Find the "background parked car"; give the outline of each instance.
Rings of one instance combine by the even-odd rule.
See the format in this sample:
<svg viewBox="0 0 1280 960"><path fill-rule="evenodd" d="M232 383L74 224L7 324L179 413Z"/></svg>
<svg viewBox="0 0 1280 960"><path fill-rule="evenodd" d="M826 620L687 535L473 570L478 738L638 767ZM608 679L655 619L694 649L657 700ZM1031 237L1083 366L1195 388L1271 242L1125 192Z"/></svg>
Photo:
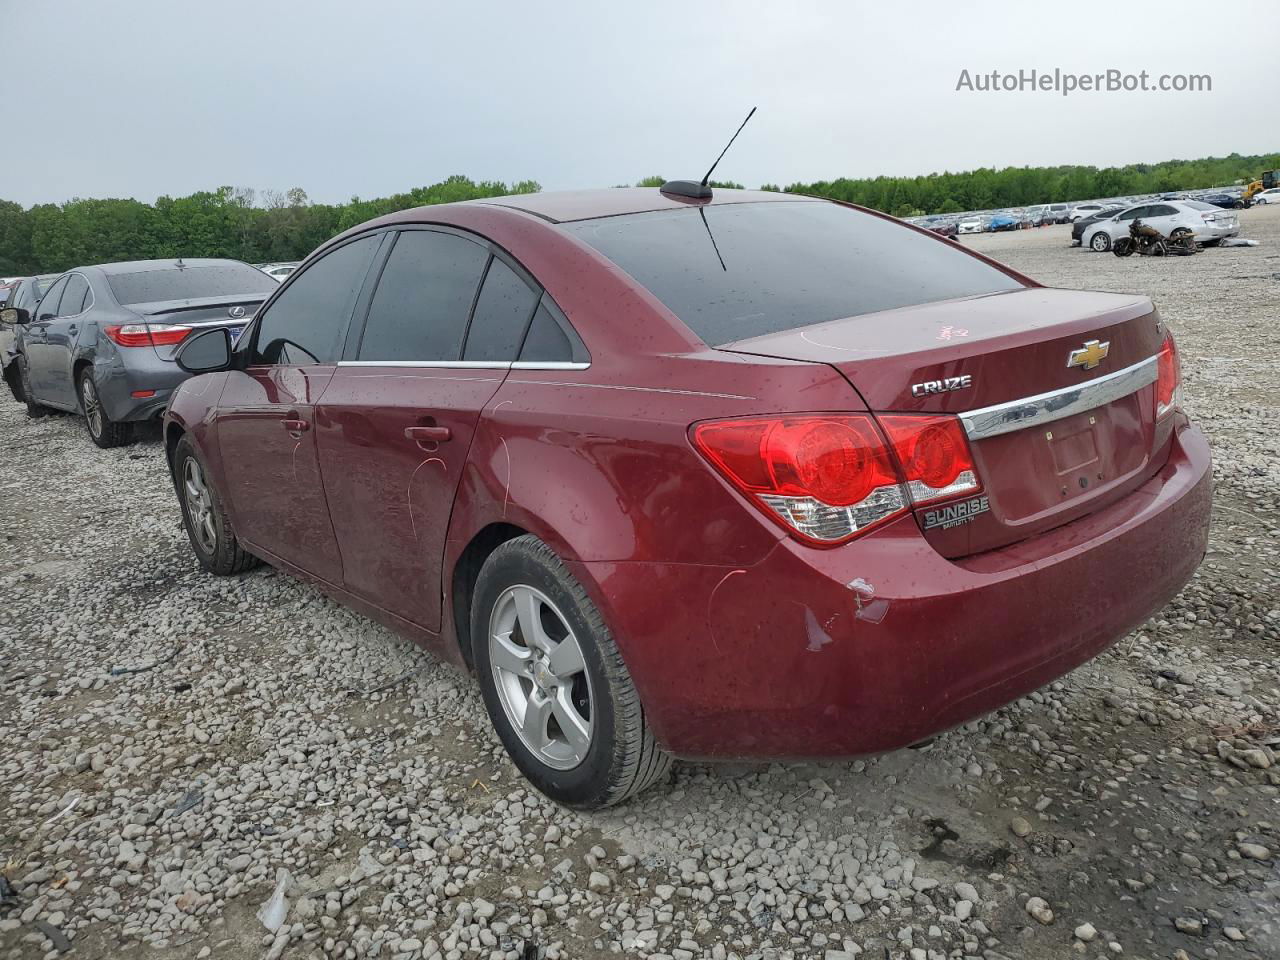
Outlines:
<svg viewBox="0 0 1280 960"><path fill-rule="evenodd" d="M1064 203L1054 203L1046 206L1044 218L1045 222L1055 224L1065 223L1069 221L1070 209L1068 205Z"/></svg>
<svg viewBox="0 0 1280 960"><path fill-rule="evenodd" d="M1208 245L1213 245L1225 238L1237 235L1239 231L1238 216L1201 201L1179 200L1135 205L1107 219L1101 219L1088 226L1083 233L1084 244L1094 251L1108 251L1115 240L1127 235L1133 220L1140 219L1144 224L1154 227L1167 237L1177 228L1190 229L1196 241Z"/></svg>
<svg viewBox="0 0 1280 960"><path fill-rule="evenodd" d="M957 224L957 230L959 234L978 234L984 232L987 227L987 221L984 217L976 215L960 219Z"/></svg>
<svg viewBox="0 0 1280 960"><path fill-rule="evenodd" d="M16 341L17 327L16 320L19 314L0 314L0 364L4 380L17 400L22 403L26 399L17 362ZM10 308L19 308L33 314L36 307L56 278L56 273L19 279L13 285L13 290L5 307Z"/></svg>
<svg viewBox="0 0 1280 960"><path fill-rule="evenodd" d="M928 217L922 225L928 230L942 236L949 238L954 238L958 232L958 228L955 220L949 217L942 216Z"/></svg>
<svg viewBox="0 0 1280 960"><path fill-rule="evenodd" d="M16 315L18 364L27 412L38 416L45 407L84 413L91 440L102 448L119 445L131 439L133 423L159 417L173 389L188 376L173 360L176 347L196 329L217 325L238 333L279 284L246 263L218 259L136 261L76 268L56 278L33 314L22 310Z"/></svg>
<svg viewBox="0 0 1280 960"><path fill-rule="evenodd" d="M1019 227L1019 221L1014 215L1008 212L1001 212L993 215L989 218L987 229L992 232L1000 232L1014 230Z"/></svg>
<svg viewBox="0 0 1280 960"><path fill-rule="evenodd" d="M1201 195L1195 199L1223 209L1243 209L1248 205L1240 193L1213 193Z"/></svg>
<svg viewBox="0 0 1280 960"><path fill-rule="evenodd" d="M282 282L298 268L298 262L291 262L289 263L282 263L264 264L259 267L263 272L274 279L278 282Z"/></svg>
<svg viewBox="0 0 1280 960"><path fill-rule="evenodd" d="M1088 215L1076 220L1072 225L1071 245L1081 245L1084 232L1093 224L1100 220L1104 220L1116 215L1127 208L1122 206L1105 206Z"/></svg>
<svg viewBox="0 0 1280 960"><path fill-rule="evenodd" d="M1080 219L1094 215L1104 209L1106 205L1099 203L1083 203L1075 206L1069 211L1068 218L1073 223Z"/></svg>
<svg viewBox="0 0 1280 960"><path fill-rule="evenodd" d="M1263 191L1255 195L1252 202L1255 204L1261 204L1280 203L1280 188L1272 188Z"/></svg>

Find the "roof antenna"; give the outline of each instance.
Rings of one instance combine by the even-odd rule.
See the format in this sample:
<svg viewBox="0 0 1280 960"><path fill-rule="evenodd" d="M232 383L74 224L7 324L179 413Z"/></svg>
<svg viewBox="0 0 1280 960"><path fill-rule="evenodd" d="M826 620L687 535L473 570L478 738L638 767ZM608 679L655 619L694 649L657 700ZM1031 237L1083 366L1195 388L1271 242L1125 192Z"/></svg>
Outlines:
<svg viewBox="0 0 1280 960"><path fill-rule="evenodd" d="M727 273L727 267L719 250L705 213L705 205L699 206L699 211L705 228L711 241L720 263L723 271Z"/></svg>
<svg viewBox="0 0 1280 960"><path fill-rule="evenodd" d="M660 188L661 192L669 195L699 199L708 199L713 196L712 189L708 184L712 173L731 145L754 114L757 108L753 107L738 129L699 183L691 181L669 181Z"/></svg>

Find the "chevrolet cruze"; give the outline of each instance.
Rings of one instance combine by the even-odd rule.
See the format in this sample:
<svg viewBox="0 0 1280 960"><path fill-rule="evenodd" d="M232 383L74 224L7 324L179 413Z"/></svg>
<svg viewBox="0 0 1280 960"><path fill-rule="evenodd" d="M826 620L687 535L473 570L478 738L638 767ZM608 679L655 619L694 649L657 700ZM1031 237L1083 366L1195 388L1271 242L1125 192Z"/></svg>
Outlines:
<svg viewBox="0 0 1280 960"><path fill-rule="evenodd" d="M1205 551L1211 494L1209 447L1180 407L1178 354L1170 332L1146 297L1050 289L952 242L869 210L800 196L727 190L696 199L672 188L529 195L405 210L360 226L323 245L275 292L237 342L221 328L190 336L177 361L196 376L176 389L165 416L166 451L191 546L207 571L233 575L261 560L315 583L334 597L475 673L497 733L520 770L546 795L576 808L614 804L664 777L672 757L836 758L906 747L1011 702L1093 657L1168 601L1191 576Z"/></svg>

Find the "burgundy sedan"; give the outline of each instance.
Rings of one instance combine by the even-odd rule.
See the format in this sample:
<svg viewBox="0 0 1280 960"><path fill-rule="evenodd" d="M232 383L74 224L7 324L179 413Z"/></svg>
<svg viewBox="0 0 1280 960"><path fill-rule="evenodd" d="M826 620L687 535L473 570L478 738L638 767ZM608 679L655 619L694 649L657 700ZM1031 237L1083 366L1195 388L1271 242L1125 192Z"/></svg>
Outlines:
<svg viewBox="0 0 1280 960"><path fill-rule="evenodd" d="M366 223L323 245L274 293L236 343L220 329L190 338L179 361L196 376L173 395L164 426L169 462L193 550L206 570L231 575L265 559L476 674L495 728L520 770L545 794L573 807L614 804L663 777L673 757L846 757L909 746L1002 706L1091 659L1166 603L1193 574L1206 549L1211 493L1209 446L1181 409L1175 341L1146 297L1050 289L938 236L866 209L794 195L725 190L700 201L643 188L499 198L408 210Z"/></svg>

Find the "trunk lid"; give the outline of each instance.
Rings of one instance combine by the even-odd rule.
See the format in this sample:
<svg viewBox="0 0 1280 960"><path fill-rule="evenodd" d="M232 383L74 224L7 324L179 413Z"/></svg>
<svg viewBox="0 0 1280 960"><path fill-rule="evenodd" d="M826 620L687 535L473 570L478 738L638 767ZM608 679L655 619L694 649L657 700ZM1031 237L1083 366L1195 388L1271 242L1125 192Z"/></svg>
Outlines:
<svg viewBox="0 0 1280 960"><path fill-rule="evenodd" d="M1163 329L1151 301L1147 297L1030 287L1019 291L935 303L830 322L724 345L729 351L829 364L842 372L872 412L963 414L982 490L956 501L964 506L949 512L934 504L915 510L925 536L944 557L960 557L1014 543L1108 505L1142 483L1168 457L1169 417L1156 424L1154 382Z"/></svg>
<svg viewBox="0 0 1280 960"><path fill-rule="evenodd" d="M129 305L128 309L138 314L143 322L154 324L178 324L201 328L220 326L230 328L234 340L253 317L267 296L258 294L241 294L212 297L138 303ZM180 344L153 346L155 351L162 360L172 360Z"/></svg>

